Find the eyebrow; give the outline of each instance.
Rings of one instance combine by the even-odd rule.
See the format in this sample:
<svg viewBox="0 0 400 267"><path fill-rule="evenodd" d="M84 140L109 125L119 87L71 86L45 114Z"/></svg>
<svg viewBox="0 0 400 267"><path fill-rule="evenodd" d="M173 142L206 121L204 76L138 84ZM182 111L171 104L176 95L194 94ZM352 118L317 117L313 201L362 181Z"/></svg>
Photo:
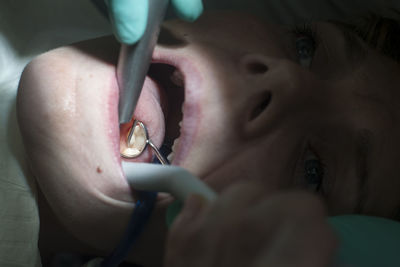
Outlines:
<svg viewBox="0 0 400 267"><path fill-rule="evenodd" d="M367 201L368 195L369 168L368 164L370 156L371 151L371 147L372 141L371 143L372 132L367 129L360 129L356 135L356 170L357 177L358 189L357 201L354 209L354 213L358 214L362 213L365 208L365 205Z"/></svg>
<svg viewBox="0 0 400 267"><path fill-rule="evenodd" d="M368 54L368 50L366 46L360 38L359 38L354 30L352 30L350 26L344 23L336 21L328 21L337 28L345 40L345 50L346 56L353 64L358 65L362 63L366 59Z"/></svg>

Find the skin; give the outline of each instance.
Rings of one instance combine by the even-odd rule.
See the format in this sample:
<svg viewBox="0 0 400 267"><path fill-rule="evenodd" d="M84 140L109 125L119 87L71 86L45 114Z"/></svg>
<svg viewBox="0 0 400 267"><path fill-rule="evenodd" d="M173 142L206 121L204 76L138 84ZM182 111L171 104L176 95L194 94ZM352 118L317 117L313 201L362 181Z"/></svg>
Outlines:
<svg viewBox="0 0 400 267"><path fill-rule="evenodd" d="M176 220L170 231L167 245L165 264L172 267L189 266L316 266L332 266L332 258L336 243L336 239L325 220L325 211L323 205L309 194L297 192L291 192L269 195L257 184L240 183L228 188L220 197L216 203L209 205L201 197L193 196L188 199L181 214Z"/></svg>
<svg viewBox="0 0 400 267"><path fill-rule="evenodd" d="M244 180L257 183L269 196L286 189L310 189L304 177L304 163L310 155L322 161L325 168L319 201L313 198L315 202L323 201L330 215L356 213L393 217L398 212L400 201L400 181L398 177L399 118L400 112L398 107L400 78L398 64L370 49L366 59L359 65L345 57L344 40L338 29L327 23L317 23L317 32L321 41L316 51L310 69L299 64L293 43L294 38L285 28L265 23L251 16L228 13L223 15L206 15L193 24L177 21L167 22L165 26L181 44L157 46L154 56L155 61L175 65L184 73L186 86L182 134L173 163L188 169L223 195L230 185ZM126 183L120 166L119 139L120 130L117 119L118 88L115 73L119 45L110 38L102 38L54 50L42 55L29 64L23 74L18 95L18 117L27 153L33 172L44 195L39 204L43 223L59 218L63 232L55 226L54 232L72 233L69 239L72 247L79 240L84 243L80 249L102 255L113 249L127 222L136 196ZM136 112L137 117L148 126L153 143L160 146L165 133L164 116L160 103L166 101L161 89L148 79ZM163 218L169 199L161 197L151 222L139 243L136 255L131 255L130 260L151 265L161 264L153 255L162 255L165 230ZM360 162L356 157L359 151L355 145L361 141L368 144L369 156L364 160L368 174L366 190L362 191L363 203L359 203L359 185ZM58 248L56 242L50 238L42 238L44 247ZM269 103L260 112L254 113L267 97L271 96ZM138 161L148 161L152 155L146 153ZM42 229L42 236L51 236L48 229ZM316 216L316 221L322 224L322 216ZM293 210L286 208L287 215Z"/></svg>

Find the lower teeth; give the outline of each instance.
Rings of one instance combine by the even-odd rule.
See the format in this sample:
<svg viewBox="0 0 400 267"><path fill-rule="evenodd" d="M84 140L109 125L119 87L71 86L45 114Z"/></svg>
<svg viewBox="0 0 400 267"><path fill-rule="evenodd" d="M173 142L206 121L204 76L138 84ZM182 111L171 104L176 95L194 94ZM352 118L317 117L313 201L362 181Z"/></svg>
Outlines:
<svg viewBox="0 0 400 267"><path fill-rule="evenodd" d="M175 140L172 146L172 152L167 156L169 157L167 157L170 162L172 162L174 158L176 149L177 149L179 144L180 138L179 138L175 139Z"/></svg>
<svg viewBox="0 0 400 267"><path fill-rule="evenodd" d="M171 148L172 152L168 155L167 159L171 162L173 161L175 155L175 151L178 149L180 141L180 136L178 136L174 141L172 146ZM180 128L182 127L182 120L179 124Z"/></svg>
<svg viewBox="0 0 400 267"><path fill-rule="evenodd" d="M179 70L175 70L170 78L170 79L172 82L173 83L179 87L184 87L184 79L183 75Z"/></svg>
<svg viewBox="0 0 400 267"><path fill-rule="evenodd" d="M175 154L174 156L174 152L171 152L168 156L167 158L169 162L172 162L174 158Z"/></svg>

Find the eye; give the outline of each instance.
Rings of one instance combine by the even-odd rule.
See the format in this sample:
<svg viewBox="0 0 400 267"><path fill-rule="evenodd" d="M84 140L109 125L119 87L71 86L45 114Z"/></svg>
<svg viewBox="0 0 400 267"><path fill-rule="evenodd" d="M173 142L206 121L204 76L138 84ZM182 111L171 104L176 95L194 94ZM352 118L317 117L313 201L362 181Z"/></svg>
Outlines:
<svg viewBox="0 0 400 267"><path fill-rule="evenodd" d="M300 65L307 68L310 68L313 58L315 50L315 47L313 41L307 37L301 37L296 40L296 48Z"/></svg>
<svg viewBox="0 0 400 267"><path fill-rule="evenodd" d="M308 151L305 156L304 161L304 177L306 185L307 188L313 191L318 192L319 192L323 183L325 169L324 165L322 161L312 150L308 150Z"/></svg>
<svg viewBox="0 0 400 267"><path fill-rule="evenodd" d="M307 68L310 68L316 49L318 45L316 36L316 32L309 24L304 24L303 26L299 26L295 27L292 31L295 37L295 46L296 52L298 59L300 65Z"/></svg>

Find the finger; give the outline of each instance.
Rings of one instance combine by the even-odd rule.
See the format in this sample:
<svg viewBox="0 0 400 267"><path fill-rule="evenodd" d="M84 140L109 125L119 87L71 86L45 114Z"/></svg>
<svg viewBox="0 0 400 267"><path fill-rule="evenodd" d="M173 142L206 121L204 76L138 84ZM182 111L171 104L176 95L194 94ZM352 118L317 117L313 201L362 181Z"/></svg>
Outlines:
<svg viewBox="0 0 400 267"><path fill-rule="evenodd" d="M225 192L213 203L207 201L206 199L199 195L194 194L185 201L184 208L180 211L180 216L176 218L177 222L175 225L179 228L183 227L194 222L194 218L198 219L198 213L204 213L207 207L207 215L208 219L206 223L209 226L213 225L215 227L218 222L226 220L230 217L237 217L239 212L246 212L247 207L251 206L251 203L256 203L261 198L265 196L265 189L255 184L241 183L231 187Z"/></svg>
<svg viewBox="0 0 400 267"><path fill-rule="evenodd" d="M276 231L280 229L287 207L291 208L293 204L291 198L285 194L272 195L272 191L255 184L238 184L221 196L223 197L230 198L233 205L223 208L226 210L220 211L228 223L222 227L220 231L222 235L236 242L224 242L224 251L220 253L220 257L223 262L222 266L230 266L235 265L240 266L249 264L249 259L252 262L258 258L260 252L267 246L268 249L276 234ZM233 258L228 255L237 255L239 250L241 255ZM266 266L275 266L273 265L263 265Z"/></svg>
<svg viewBox="0 0 400 267"><path fill-rule="evenodd" d="M117 39L122 43L130 45L136 43L143 35L145 31L147 23L148 16L149 0L106 0L109 8L109 12L110 18L114 33Z"/></svg>
<svg viewBox="0 0 400 267"><path fill-rule="evenodd" d="M334 261L333 255L334 257L337 242L332 230L324 223L321 222L317 223L310 223L310 225L306 227L294 226L283 229L276 234L277 237L272 245L268 249L265 254L267 256L263 259L260 259L257 266L270 266L281 267L286 266L309 267L314 267L331 266Z"/></svg>
<svg viewBox="0 0 400 267"><path fill-rule="evenodd" d="M301 193L287 193L271 198L268 205L279 205L279 208L267 215L273 216L278 223L275 228L275 232L259 257L256 266L296 266L300 267L325 266L330 266L335 250L337 242L333 231L326 221L324 208L320 201L315 197L309 194ZM262 208L272 210L271 206Z"/></svg>
<svg viewBox="0 0 400 267"><path fill-rule="evenodd" d="M219 221L222 217L225 220L230 217L237 217L237 216L245 213L264 198L269 195L269 190L260 185L256 183L252 183L240 182L242 183L237 183L227 188L211 206L209 213L209 217L213 218L215 221Z"/></svg>
<svg viewBox="0 0 400 267"><path fill-rule="evenodd" d="M208 205L207 201L199 195L190 195L186 200L183 209L174 222L168 235L167 246L165 257L165 266L172 266L177 267L186 266L189 261L193 267L198 266L207 266L213 257L212 251L215 251L212 245L216 243L212 241L216 236L216 235L205 230L202 226L202 222L204 218L204 212ZM208 239L203 237L208 234Z"/></svg>
<svg viewBox="0 0 400 267"><path fill-rule="evenodd" d="M182 243L186 243L184 240L188 238L200 230L204 217L204 213L208 205L207 201L203 197L199 195L194 194L189 196L188 196L181 211L174 221L170 229L169 234L169 238L171 243L175 243L177 244Z"/></svg>
<svg viewBox="0 0 400 267"><path fill-rule="evenodd" d="M185 266L185 262L194 262L200 266L211 266L215 260L222 262L227 258L238 258L226 253L226 247L235 239L235 233L240 232L240 238L244 232L240 226L241 218L245 218L248 205L250 207L265 195L265 189L258 185L246 183L241 183L231 187L212 203L207 203L198 196L192 196L186 200L185 205L181 213L176 219L171 229L169 234L166 258L167 266ZM233 251L237 254L237 249Z"/></svg>
<svg viewBox="0 0 400 267"><path fill-rule="evenodd" d="M232 206L232 208L242 207L250 205L259 202L263 198L269 195L269 190L261 185L257 183L245 182L241 182L233 185L229 187L224 191L221 194L217 202L227 205Z"/></svg>
<svg viewBox="0 0 400 267"><path fill-rule="evenodd" d="M202 13L204 8L203 9L203 5L202 0L172 0L172 3L178 16L185 20L192 21L196 20Z"/></svg>
<svg viewBox="0 0 400 267"><path fill-rule="evenodd" d="M171 227L171 231L175 230L175 228L180 228L193 222L205 209L208 204L206 200L201 196L199 195L194 194L189 196L188 196L180 213L175 220L175 221L172 228Z"/></svg>
<svg viewBox="0 0 400 267"><path fill-rule="evenodd" d="M175 235L174 234L179 231L181 235L177 236L188 236L192 233L197 231L201 228L210 228L217 229L220 227L219 222L228 220L232 216L236 217L238 212L242 207L247 206L249 201L252 201L260 195L259 187L247 184L239 184L232 187L213 203L209 203L199 195L194 194L187 198L183 208L180 213L176 218L170 230L171 235L171 239L173 239ZM255 193L256 190L259 193ZM182 235L183 231L185 234Z"/></svg>

